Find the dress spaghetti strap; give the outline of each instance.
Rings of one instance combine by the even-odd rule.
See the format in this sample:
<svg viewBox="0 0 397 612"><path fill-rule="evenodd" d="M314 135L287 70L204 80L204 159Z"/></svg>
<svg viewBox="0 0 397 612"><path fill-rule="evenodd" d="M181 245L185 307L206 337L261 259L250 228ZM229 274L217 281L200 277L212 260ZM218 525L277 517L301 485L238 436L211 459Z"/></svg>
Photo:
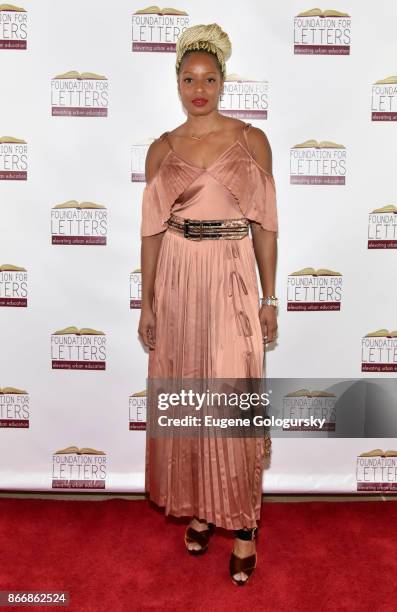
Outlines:
<svg viewBox="0 0 397 612"><path fill-rule="evenodd" d="M251 123L246 123L243 127L243 131L245 142L247 146L248 151L249 149L248 141L247 134L247 133L249 129L252 125Z"/></svg>
<svg viewBox="0 0 397 612"><path fill-rule="evenodd" d="M167 131L163 133L162 133L159 138L166 141L171 150L172 151L173 151L173 147L172 147L168 134L170 133Z"/></svg>
<svg viewBox="0 0 397 612"><path fill-rule="evenodd" d="M172 152L174 150L170 140L169 137L169 133L170 132L166 131L160 135L159 139L161 140L165 140ZM243 132L246 145L248 150L249 150L249 146L248 142L247 133L249 129L253 125L250 123L246 123L243 127Z"/></svg>

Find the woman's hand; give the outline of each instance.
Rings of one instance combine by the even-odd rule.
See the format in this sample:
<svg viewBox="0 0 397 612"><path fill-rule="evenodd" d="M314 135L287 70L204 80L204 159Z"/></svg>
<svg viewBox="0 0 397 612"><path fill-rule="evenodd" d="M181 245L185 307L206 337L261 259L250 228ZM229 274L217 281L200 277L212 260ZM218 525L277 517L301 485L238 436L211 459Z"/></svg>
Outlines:
<svg viewBox="0 0 397 612"><path fill-rule="evenodd" d="M155 314L151 308L148 307L141 310L141 314L138 328L138 332L139 336L146 347L147 346L151 350L155 349L156 331L156 318Z"/></svg>
<svg viewBox="0 0 397 612"><path fill-rule="evenodd" d="M271 305L263 304L259 311L260 324L261 322L262 335L266 344L275 340L278 326L277 323L277 311L276 307Z"/></svg>

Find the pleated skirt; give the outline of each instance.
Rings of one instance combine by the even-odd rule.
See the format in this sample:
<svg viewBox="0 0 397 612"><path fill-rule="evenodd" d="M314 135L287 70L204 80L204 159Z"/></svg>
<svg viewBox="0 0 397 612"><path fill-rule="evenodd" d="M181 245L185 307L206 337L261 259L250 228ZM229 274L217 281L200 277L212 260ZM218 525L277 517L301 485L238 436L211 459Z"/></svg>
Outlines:
<svg viewBox="0 0 397 612"><path fill-rule="evenodd" d="M156 348L149 351L148 379L256 378L264 377L264 349L259 316L259 295L252 239L248 236L238 240L212 240L192 241L170 228L164 234L158 256L154 288L153 309L156 315ZM196 517L229 530L257 527L260 516L263 472L265 457L264 437L214 437L205 433L192 437L172 435L172 430L165 436L153 436L147 430L145 465L145 491L149 499L165 509L165 515Z"/></svg>

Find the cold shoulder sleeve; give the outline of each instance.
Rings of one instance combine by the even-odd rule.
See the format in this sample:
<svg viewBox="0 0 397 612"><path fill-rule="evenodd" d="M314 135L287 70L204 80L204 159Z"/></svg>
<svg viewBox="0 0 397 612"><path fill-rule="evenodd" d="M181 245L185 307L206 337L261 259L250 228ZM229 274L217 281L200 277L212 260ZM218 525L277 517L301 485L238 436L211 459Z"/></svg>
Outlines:
<svg viewBox="0 0 397 612"><path fill-rule="evenodd" d="M240 207L246 218L260 224L263 229L278 233L278 225L277 202L275 181L273 176L266 172L253 162L247 169L247 177L246 184L240 184Z"/></svg>
<svg viewBox="0 0 397 612"><path fill-rule="evenodd" d="M156 177L146 185L143 192L142 201L142 209L140 233L141 237L150 236L164 231L168 228L166 222L169 216L161 200L158 188Z"/></svg>
<svg viewBox="0 0 397 612"><path fill-rule="evenodd" d="M167 221L171 214L173 205L178 197L187 187L200 174L200 170L188 166L181 160L177 158L173 158L171 163L171 156L167 156L154 177L146 185L143 193L142 204L142 210L140 234L143 237L153 235L164 231L168 228Z"/></svg>
<svg viewBox="0 0 397 612"><path fill-rule="evenodd" d="M223 183L235 197L242 213L247 219L259 223L263 229L278 233L278 220L275 182L273 176L264 170L247 152L236 148L231 156L216 168L213 173L217 179Z"/></svg>

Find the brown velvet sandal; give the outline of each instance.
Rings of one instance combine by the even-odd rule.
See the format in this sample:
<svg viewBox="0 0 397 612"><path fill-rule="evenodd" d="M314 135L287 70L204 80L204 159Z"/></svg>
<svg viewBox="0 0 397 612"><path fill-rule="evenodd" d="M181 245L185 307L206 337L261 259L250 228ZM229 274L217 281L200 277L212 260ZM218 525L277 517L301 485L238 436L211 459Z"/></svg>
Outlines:
<svg viewBox="0 0 397 612"><path fill-rule="evenodd" d="M257 565L257 553L244 558L237 557L232 551L229 563L229 567L230 575L235 585L242 586L247 584ZM254 540L256 536L257 527L247 530L235 530L235 534L237 538L247 541L248 540ZM234 575L241 572L245 573L248 577L244 580L238 580L234 578Z"/></svg>
<svg viewBox="0 0 397 612"><path fill-rule="evenodd" d="M214 523L208 523L208 528L199 532L190 526L186 527L184 538L186 548L189 554L196 555L201 555L207 551L210 537L214 531L215 527ZM195 543L200 544L201 548L197 550L193 549L189 549L187 546L188 543Z"/></svg>

